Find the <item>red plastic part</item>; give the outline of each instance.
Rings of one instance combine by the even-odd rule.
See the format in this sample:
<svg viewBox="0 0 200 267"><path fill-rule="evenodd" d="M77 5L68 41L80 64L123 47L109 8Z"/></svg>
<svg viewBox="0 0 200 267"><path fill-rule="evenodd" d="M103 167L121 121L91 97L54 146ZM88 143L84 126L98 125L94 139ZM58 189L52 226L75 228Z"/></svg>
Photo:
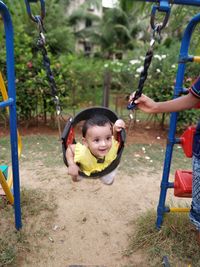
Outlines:
<svg viewBox="0 0 200 267"><path fill-rule="evenodd" d="M196 104L194 108L196 109L200 109L200 102Z"/></svg>
<svg viewBox="0 0 200 267"><path fill-rule="evenodd" d="M191 198L192 196L192 171L184 170L177 170L175 174L174 187L174 194L176 197L180 197Z"/></svg>
<svg viewBox="0 0 200 267"><path fill-rule="evenodd" d="M74 136L74 130L71 126L70 133L69 131L68 137L66 141L67 146L73 143L74 138L75 134Z"/></svg>
<svg viewBox="0 0 200 267"><path fill-rule="evenodd" d="M180 141L184 152L187 157L190 158L192 157L192 149L193 139L196 128L197 127L190 126L190 128L189 126L185 132L184 132L180 138Z"/></svg>

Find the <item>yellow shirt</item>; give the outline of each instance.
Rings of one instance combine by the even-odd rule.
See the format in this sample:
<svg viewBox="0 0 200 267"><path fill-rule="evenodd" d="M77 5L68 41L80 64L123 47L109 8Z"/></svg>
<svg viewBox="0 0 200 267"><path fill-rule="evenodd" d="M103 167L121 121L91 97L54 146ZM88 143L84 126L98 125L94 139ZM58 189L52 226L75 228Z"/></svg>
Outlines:
<svg viewBox="0 0 200 267"><path fill-rule="evenodd" d="M117 141L113 138L112 141L112 146L108 153L105 157L105 159L103 163L97 163L97 158L91 154L90 150L85 146L80 143L77 143L75 146L75 150L74 161L79 164L79 166L82 172L89 176L90 174L95 172L99 172L103 170L110 165L113 160L117 157L117 154L119 146L119 142Z"/></svg>

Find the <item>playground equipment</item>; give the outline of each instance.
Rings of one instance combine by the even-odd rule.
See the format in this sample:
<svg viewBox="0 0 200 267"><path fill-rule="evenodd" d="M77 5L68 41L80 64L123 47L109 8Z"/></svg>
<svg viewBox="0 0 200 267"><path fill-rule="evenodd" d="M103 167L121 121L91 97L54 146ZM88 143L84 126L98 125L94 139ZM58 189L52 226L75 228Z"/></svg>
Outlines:
<svg viewBox="0 0 200 267"><path fill-rule="evenodd" d="M39 50L41 50L43 57L43 64L45 68L48 80L50 85L51 91L56 108L56 113L58 120L59 132L61 133L59 118L61 111L59 100L57 93L57 89L55 81L50 65L50 61L47 55L47 50L45 46L46 43L44 33L43 22L45 15L45 5L44 0L40 0L41 14L40 16L32 14L30 3L37 2L37 0L25 0L27 12L32 21L36 22L38 26L39 32L39 37L37 42L37 46ZM66 124L62 135L60 134L62 141L62 146L64 163L68 166L68 163L66 157L66 150L68 145L76 142L75 139L75 133L74 129L77 124L82 121L90 118L94 114L102 114L108 117L113 124L118 118L116 114L107 108L101 107L94 107L86 109L79 113L73 118L69 118ZM125 130L123 129L118 136L120 144L117 156L115 160L106 168L103 171L94 173L89 176L85 175L83 172L79 172L79 176L80 175L87 178L91 178L100 177L109 173L115 169L118 165L123 151L125 139Z"/></svg>
<svg viewBox="0 0 200 267"><path fill-rule="evenodd" d="M20 191L19 168L18 149L17 126L16 101L15 81L14 60L14 48L13 43L14 45L13 34L13 29L11 17L8 9L6 5L0 0L0 12L3 19L5 33L6 53L7 78L8 84L8 99L3 100L0 104L0 108L4 108L9 107L9 114L10 136L11 149L12 167L13 184L14 196L14 200L12 198L13 196L9 193L11 193L9 188L7 188L8 182L4 183L5 181L2 184L6 193L9 197L9 201L14 202L15 222L16 229L19 230L22 226L21 218L20 195ZM0 174L2 179L1 180L2 182L4 177L7 173L7 169L2 167Z"/></svg>
<svg viewBox="0 0 200 267"><path fill-rule="evenodd" d="M183 134L180 138L176 138L176 128L177 124L178 112L174 112L170 114L170 120L169 129L164 162L159 201L157 208L157 217L156 224L157 228L160 228L162 224L164 215L166 212L189 211L189 208L179 208L167 207L165 204L168 189L173 188L175 196L180 197L191 197L192 189L192 172L187 170L177 170L175 174L175 178L174 182L169 182L169 177L172 158L174 144L181 144L184 152L187 157L192 157L192 144L193 136L195 131L195 127L189 127ZM188 55L188 52L192 34L196 26L200 21L200 14L198 14L192 18L188 24L183 35L179 56L178 67L174 89L173 99L180 96L185 93L185 89L183 87L183 83L186 65L186 63L196 62L200 62L200 57ZM157 4L153 6L151 16L151 26L154 31L155 26L152 22L152 18L154 21L156 12L164 12L165 16L163 24L165 24L166 18L169 15L171 6L170 4L185 5L196 6L200 6L200 0L173 0L175 1L162 0L158 1L154 0L146 0L146 2L153 2ZM135 108L134 100L138 98L142 94L142 89L138 88L135 97L128 107L130 110Z"/></svg>

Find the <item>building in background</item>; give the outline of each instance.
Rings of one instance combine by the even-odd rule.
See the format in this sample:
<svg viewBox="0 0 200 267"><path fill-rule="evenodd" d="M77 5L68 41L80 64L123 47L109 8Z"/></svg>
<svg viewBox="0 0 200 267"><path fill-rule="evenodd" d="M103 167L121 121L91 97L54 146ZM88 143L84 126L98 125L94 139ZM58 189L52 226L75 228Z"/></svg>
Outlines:
<svg viewBox="0 0 200 267"><path fill-rule="evenodd" d="M117 5L117 2L119 1L115 0L102 0L102 6L105 8L112 8Z"/></svg>
<svg viewBox="0 0 200 267"><path fill-rule="evenodd" d="M75 18L76 14L82 10L82 18L78 19L76 21L74 24L74 30L76 37L76 51L79 52L84 52L84 54L88 56L98 51L99 49L98 45L93 44L89 38L87 38L85 32L90 28L95 26L96 21L90 18L91 16L91 18L96 16L97 18L101 19L103 15L103 10L102 1L98 8L94 5L89 5L87 4L87 0L75 0L71 1L67 11L67 13Z"/></svg>

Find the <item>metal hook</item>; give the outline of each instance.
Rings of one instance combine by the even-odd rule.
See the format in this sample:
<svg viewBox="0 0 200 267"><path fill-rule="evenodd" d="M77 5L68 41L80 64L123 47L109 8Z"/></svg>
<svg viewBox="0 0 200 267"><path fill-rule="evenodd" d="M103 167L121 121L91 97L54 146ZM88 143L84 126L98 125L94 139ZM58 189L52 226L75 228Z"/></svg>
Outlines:
<svg viewBox="0 0 200 267"><path fill-rule="evenodd" d="M31 2L35 2L33 3L37 2L38 0L30 0L25 0L25 1L27 12L31 20L35 22L39 22L38 21L37 17L40 17L41 21L44 19L45 15L45 0L40 0L39 1L40 1L40 3L41 11L40 16L34 15L32 14L30 4Z"/></svg>
<svg viewBox="0 0 200 267"><path fill-rule="evenodd" d="M150 21L151 27L154 31L159 24L159 30L161 33L161 31L167 24L169 19L170 13L170 8L169 8L165 10L160 9L160 7L158 6L153 6L151 13L151 17ZM163 23L155 23L156 12L158 11L160 12L164 12L165 14L164 18L162 22Z"/></svg>

